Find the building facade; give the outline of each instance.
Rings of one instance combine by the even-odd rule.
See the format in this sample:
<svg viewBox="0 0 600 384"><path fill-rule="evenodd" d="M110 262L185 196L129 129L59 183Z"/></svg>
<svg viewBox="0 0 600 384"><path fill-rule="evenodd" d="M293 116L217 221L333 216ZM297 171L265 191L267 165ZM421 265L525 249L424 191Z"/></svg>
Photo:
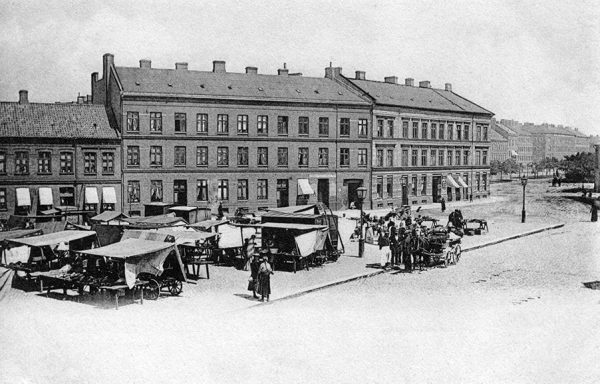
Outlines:
<svg viewBox="0 0 600 384"><path fill-rule="evenodd" d="M534 160L533 154L534 142L533 136L528 132L522 129L516 121L512 120L501 120L500 122L496 121L493 121L492 128L496 133L507 140L507 153L508 157L514 159L517 164L523 167L529 166ZM494 156L500 156L500 153L495 153Z"/></svg>
<svg viewBox="0 0 600 384"><path fill-rule="evenodd" d="M188 70L188 63L177 63L174 69L153 69L150 60L141 60L138 68L115 66L113 54L103 56L103 74L92 73L92 103L105 105L110 120L122 135L122 210L134 214L143 214L143 204L159 202L215 208L219 204L232 214L234 208L244 207L253 210L261 208L323 202L334 209L346 207L356 199L356 188L369 184L371 168L371 104L368 99L327 78L313 78L291 73L284 67L276 75L262 75L253 67L247 67L245 73L226 72L225 62L213 61L213 71Z"/></svg>
<svg viewBox="0 0 600 384"><path fill-rule="evenodd" d="M575 154L579 152L590 152L589 145L590 141L589 137L581 133L577 128L573 129L559 125L547 124L536 125L527 123L523 125L522 129L532 135L534 144L533 153L533 159L537 162L547 158L555 158L561 161L566 156Z"/></svg>
<svg viewBox="0 0 600 384"><path fill-rule="evenodd" d="M492 118L492 128L490 131L490 161L498 161L501 163L511 158L512 153L509 149L509 142L508 138L499 133L496 127L496 122Z"/></svg>
<svg viewBox="0 0 600 384"><path fill-rule="evenodd" d="M104 108L98 105L29 103L27 91L20 91L19 102L0 102L0 135L2 139L0 146L0 219L6 219L11 215L38 215L56 208L64 210L84 210L95 212L118 209L121 203L120 136L110 125Z"/></svg>

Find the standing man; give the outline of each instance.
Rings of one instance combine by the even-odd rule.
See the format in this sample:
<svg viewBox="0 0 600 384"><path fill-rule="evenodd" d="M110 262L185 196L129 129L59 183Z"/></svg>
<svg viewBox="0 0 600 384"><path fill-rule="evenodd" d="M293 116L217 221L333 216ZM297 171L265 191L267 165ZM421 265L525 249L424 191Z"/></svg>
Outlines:
<svg viewBox="0 0 600 384"><path fill-rule="evenodd" d="M442 213L444 213L446 209L446 203L444 198L442 198L441 201L441 209Z"/></svg>
<svg viewBox="0 0 600 384"><path fill-rule="evenodd" d="M598 220L598 207L600 204L600 202L596 199L595 199L591 201L591 222L597 222Z"/></svg>

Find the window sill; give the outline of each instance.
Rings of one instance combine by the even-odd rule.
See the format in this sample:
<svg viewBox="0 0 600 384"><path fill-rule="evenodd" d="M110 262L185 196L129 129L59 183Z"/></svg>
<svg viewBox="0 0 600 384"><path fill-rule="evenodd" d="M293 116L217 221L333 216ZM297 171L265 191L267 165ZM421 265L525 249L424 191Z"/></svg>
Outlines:
<svg viewBox="0 0 600 384"><path fill-rule="evenodd" d="M208 136L208 132L196 132L197 135L206 136Z"/></svg>
<svg viewBox="0 0 600 384"><path fill-rule="evenodd" d="M126 133L129 134L140 134L140 131L139 130L131 131L127 130Z"/></svg>
<svg viewBox="0 0 600 384"><path fill-rule="evenodd" d="M217 165L217 167L222 168L229 167L229 165L227 164L223 164L225 165Z"/></svg>
<svg viewBox="0 0 600 384"><path fill-rule="evenodd" d="M84 173L84 176L97 176L97 173Z"/></svg>
<svg viewBox="0 0 600 384"><path fill-rule="evenodd" d="M179 135L186 135L187 133L187 131L183 131L179 132L180 131L174 131L174 134Z"/></svg>
<svg viewBox="0 0 600 384"><path fill-rule="evenodd" d="M310 135L307 133L299 133L298 136L301 137L307 137Z"/></svg>
<svg viewBox="0 0 600 384"><path fill-rule="evenodd" d="M13 175L18 176L28 176L31 174L27 173L16 173Z"/></svg>
<svg viewBox="0 0 600 384"><path fill-rule="evenodd" d="M208 166L208 164L197 164L196 167L201 168L207 168Z"/></svg>
<svg viewBox="0 0 600 384"><path fill-rule="evenodd" d="M247 168L250 166L247 164L238 164L237 167L240 168Z"/></svg>
<svg viewBox="0 0 600 384"><path fill-rule="evenodd" d="M75 174L72 172L62 172L58 174L61 176L71 176Z"/></svg>
<svg viewBox="0 0 600 384"><path fill-rule="evenodd" d="M174 165L175 168L184 168L187 166L184 164L179 165L181 164L179 164Z"/></svg>
<svg viewBox="0 0 600 384"><path fill-rule="evenodd" d="M278 164L277 167L280 168L287 168L290 167L286 164L287 165L282 164Z"/></svg>
<svg viewBox="0 0 600 384"><path fill-rule="evenodd" d="M324 164L322 165L318 165L319 168L327 168L330 166L328 164Z"/></svg>
<svg viewBox="0 0 600 384"><path fill-rule="evenodd" d="M229 134L229 132L217 132L217 135L222 136L228 136Z"/></svg>
<svg viewBox="0 0 600 384"><path fill-rule="evenodd" d="M278 133L278 136L285 137L289 136L288 135L287 133L283 134L285 133Z"/></svg>
<svg viewBox="0 0 600 384"><path fill-rule="evenodd" d="M161 168L164 166L161 164L150 164L150 167L155 168Z"/></svg>
<svg viewBox="0 0 600 384"><path fill-rule="evenodd" d="M248 132L237 132L237 135L240 136L248 136Z"/></svg>
<svg viewBox="0 0 600 384"><path fill-rule="evenodd" d="M40 176L45 176L52 175L52 173L50 172L38 172L37 175Z"/></svg>
<svg viewBox="0 0 600 384"><path fill-rule="evenodd" d="M150 131L150 134L157 135L161 135L164 133L161 131Z"/></svg>
<svg viewBox="0 0 600 384"><path fill-rule="evenodd" d="M129 164L128 163L127 168L140 168L140 165L139 164L135 165L133 164ZM74 174L73 173L69 173L68 175L70 175ZM68 174L65 173L66 176Z"/></svg>
<svg viewBox="0 0 600 384"><path fill-rule="evenodd" d="M102 175L107 176L114 176L115 172L114 174L114 170L113 172L103 172Z"/></svg>
<svg viewBox="0 0 600 384"><path fill-rule="evenodd" d="M350 135L348 134L340 134L340 138L350 138Z"/></svg>

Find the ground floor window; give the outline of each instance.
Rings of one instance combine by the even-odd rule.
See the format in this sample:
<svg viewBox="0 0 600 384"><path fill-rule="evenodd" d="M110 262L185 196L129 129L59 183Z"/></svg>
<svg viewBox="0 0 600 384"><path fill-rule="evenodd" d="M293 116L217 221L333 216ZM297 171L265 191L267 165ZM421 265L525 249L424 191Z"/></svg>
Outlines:
<svg viewBox="0 0 600 384"><path fill-rule="evenodd" d="M0 210L4 211L7 210L6 188L0 188Z"/></svg>
<svg viewBox="0 0 600 384"><path fill-rule="evenodd" d="M268 180L266 179L258 179L257 182L257 199L263 200L268 199Z"/></svg>
<svg viewBox="0 0 600 384"><path fill-rule="evenodd" d="M247 200L248 198L248 180L246 179L240 179L238 180L237 191L237 199L240 200Z"/></svg>
<svg viewBox="0 0 600 384"><path fill-rule="evenodd" d="M379 199L383 198L383 177L379 176L381 177L377 177L377 181L376 188L377 198Z"/></svg>
<svg viewBox="0 0 600 384"><path fill-rule="evenodd" d="M140 201L140 182L138 181L128 181L128 202L131 203L139 203Z"/></svg>
<svg viewBox="0 0 600 384"><path fill-rule="evenodd" d="M197 181L197 201L207 201L208 199L208 180L204 179L200 179L198 180Z"/></svg>
<svg viewBox="0 0 600 384"><path fill-rule="evenodd" d="M417 186L418 188L417 181L417 176L413 176L412 179L412 193L415 197L417 194Z"/></svg>
<svg viewBox="0 0 600 384"><path fill-rule="evenodd" d="M386 189L388 199L393 197L393 176L389 175L388 177L387 175L387 180Z"/></svg>
<svg viewBox="0 0 600 384"><path fill-rule="evenodd" d="M63 206L75 206L75 192L74 187L60 187L59 190L60 205Z"/></svg>
<svg viewBox="0 0 600 384"><path fill-rule="evenodd" d="M151 202L162 202L163 200L163 187L162 180L152 180L151 183Z"/></svg>
<svg viewBox="0 0 600 384"><path fill-rule="evenodd" d="M427 176L425 175L423 175L421 179L421 195L426 195L427 193Z"/></svg>
<svg viewBox="0 0 600 384"><path fill-rule="evenodd" d="M228 200L229 198L229 187L228 180L226 179L220 179L218 180L217 189L218 199L221 200Z"/></svg>

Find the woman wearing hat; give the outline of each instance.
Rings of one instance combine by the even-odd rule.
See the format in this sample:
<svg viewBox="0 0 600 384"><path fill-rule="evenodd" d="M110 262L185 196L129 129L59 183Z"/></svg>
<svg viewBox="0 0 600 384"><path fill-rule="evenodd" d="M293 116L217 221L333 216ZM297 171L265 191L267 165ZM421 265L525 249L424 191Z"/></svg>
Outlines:
<svg viewBox="0 0 600 384"><path fill-rule="evenodd" d="M268 261L268 257L265 255L262 256L262 260L258 270L258 286L257 291L261 296L261 301L265 301L264 300L266 296L267 301L269 301L269 296L271 292L270 283L270 275L274 273Z"/></svg>
<svg viewBox="0 0 600 384"><path fill-rule="evenodd" d="M258 275L259 269L261 262L260 256L258 254L254 254L251 261L250 266L251 275L249 279L248 286L248 290L253 292L253 297L258 298L257 294L258 284Z"/></svg>

